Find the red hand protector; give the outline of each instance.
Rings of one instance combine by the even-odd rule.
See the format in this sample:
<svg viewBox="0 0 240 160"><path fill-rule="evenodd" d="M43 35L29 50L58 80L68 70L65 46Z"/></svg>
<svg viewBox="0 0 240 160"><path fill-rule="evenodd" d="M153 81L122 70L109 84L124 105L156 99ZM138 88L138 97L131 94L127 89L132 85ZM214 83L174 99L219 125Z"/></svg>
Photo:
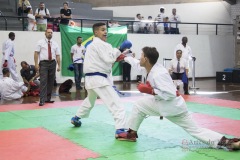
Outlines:
<svg viewBox="0 0 240 160"><path fill-rule="evenodd" d="M8 63L6 62L4 62L3 66L4 68L8 66Z"/></svg>
<svg viewBox="0 0 240 160"><path fill-rule="evenodd" d="M29 82L30 86L38 86L33 82Z"/></svg>
<svg viewBox="0 0 240 160"><path fill-rule="evenodd" d="M155 95L154 92L154 91L149 82L147 80L146 84L142 83L140 83L137 87L140 92L150 94Z"/></svg>
<svg viewBox="0 0 240 160"><path fill-rule="evenodd" d="M178 90L177 89L176 94L177 97L181 95L180 94Z"/></svg>
<svg viewBox="0 0 240 160"><path fill-rule="evenodd" d="M116 60L116 62L123 61L126 56L123 54L121 54Z"/></svg>

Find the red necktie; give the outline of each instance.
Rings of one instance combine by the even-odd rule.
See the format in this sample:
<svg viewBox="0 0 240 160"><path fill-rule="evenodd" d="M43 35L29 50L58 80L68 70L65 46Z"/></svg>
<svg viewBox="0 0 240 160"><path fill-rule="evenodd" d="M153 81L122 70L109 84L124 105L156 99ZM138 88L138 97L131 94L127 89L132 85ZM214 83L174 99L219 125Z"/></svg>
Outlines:
<svg viewBox="0 0 240 160"><path fill-rule="evenodd" d="M52 60L51 46L50 41L48 41L48 59L51 60Z"/></svg>

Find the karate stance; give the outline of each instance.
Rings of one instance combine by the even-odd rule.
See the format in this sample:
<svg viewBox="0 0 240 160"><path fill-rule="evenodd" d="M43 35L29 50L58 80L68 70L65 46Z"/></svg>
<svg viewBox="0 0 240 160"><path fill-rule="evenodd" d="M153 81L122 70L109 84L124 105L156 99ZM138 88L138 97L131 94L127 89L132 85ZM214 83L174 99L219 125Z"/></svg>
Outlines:
<svg viewBox="0 0 240 160"><path fill-rule="evenodd" d="M107 106L113 117L115 121L116 135L121 134L119 133L125 132L124 128L126 128L126 114L124 109L121 104L120 99L117 93L112 86L111 81L109 78L111 73L112 68L112 64L118 59L116 58L123 60L124 56L118 49L114 48L108 43L106 42L107 38L107 29L105 23L97 23L93 25L93 31L95 36L92 43L88 45L85 56L83 70L85 74L85 88L87 89L88 95L82 103L77 112L75 117L72 116L71 123L77 127L81 126L80 118L84 118L89 116L91 110L94 106L97 96L99 96Z"/></svg>
<svg viewBox="0 0 240 160"><path fill-rule="evenodd" d="M148 96L139 100L134 104L132 112L130 116L129 124L130 128L129 128L128 132L124 132L120 134L116 138L124 140L132 141L136 141L136 138L138 138L137 131L139 129L140 125L147 115L156 116L163 116L172 122L183 128L187 132L192 136L214 148L223 148L229 150L236 150L240 149L240 139L236 138L231 139L227 138L221 134L208 129L202 128L196 125L187 109L185 101L178 93L167 70L160 64L156 63L159 57L159 54L155 48L145 47L141 50L143 51L140 61L131 57L127 57L123 59L134 67L140 70L145 73L146 77L146 84L139 82L137 87L140 92L149 94L152 96Z"/></svg>

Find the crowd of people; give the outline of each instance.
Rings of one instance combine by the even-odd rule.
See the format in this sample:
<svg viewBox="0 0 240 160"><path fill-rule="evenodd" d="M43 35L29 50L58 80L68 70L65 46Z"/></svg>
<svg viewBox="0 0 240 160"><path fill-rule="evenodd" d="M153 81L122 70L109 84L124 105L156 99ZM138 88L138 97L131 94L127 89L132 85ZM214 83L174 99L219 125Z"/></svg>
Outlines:
<svg viewBox="0 0 240 160"><path fill-rule="evenodd" d="M20 72L23 82L20 82L19 75L16 70L16 61L14 57L15 53L14 45L15 33L10 31L9 35L9 39L4 42L2 50L3 52L2 62L0 67L1 71L0 76L0 88L4 88L0 90L0 95L1 99L8 100L12 100L21 98L23 96L40 96L39 106L43 106L45 102L46 103L52 103L55 101L51 101L52 89L54 85L56 68L57 63L57 71L60 71L60 50L58 45L52 38L53 31L50 29L45 30L45 38L39 41L37 44L34 55L34 59L35 65L30 65L25 61L20 62L22 68ZM40 80L38 79L40 76Z"/></svg>
<svg viewBox="0 0 240 160"><path fill-rule="evenodd" d="M177 12L176 8L173 8L172 11L172 15L169 17L165 15L165 8L163 7L160 8L160 12L153 20L152 16L148 16L148 17L146 20L139 12L136 16L135 21L139 21L138 22L134 22L133 27L133 31L136 33L150 33L167 34L180 34L177 22L181 22L180 16L175 12Z"/></svg>
<svg viewBox="0 0 240 160"><path fill-rule="evenodd" d="M60 16L55 18L51 23L48 23L48 18L51 18L49 9L45 7L45 3L44 2L40 2L39 6L34 12L29 0L19 0L18 7L18 12L19 20L22 20L21 16L25 13L26 15L27 13L28 21L28 25L27 30L30 31L44 31L48 28L54 29L52 30L55 31L59 31L59 24L70 25L70 26L75 25L75 22L71 20L72 16L72 12L68 5L69 5L68 2L64 2L63 5L62 9L60 9ZM154 18L152 16L148 16L146 20L139 12L136 16L135 19L136 22L133 23L133 31L136 33L147 33L168 34L180 34L178 24L176 23L181 22L180 16L175 12L177 12L176 8L172 8L172 15L168 17L168 16L165 15L165 8L161 7L159 11L161 12ZM108 23L108 27L117 27L121 26L118 21L114 20L110 20Z"/></svg>
<svg viewBox="0 0 240 160"><path fill-rule="evenodd" d="M37 7L34 13L33 8L30 3L29 0L19 0L18 7L18 12L19 20L23 20L22 19L23 14L27 14L28 20L28 25L27 30L30 31L40 31L44 32L47 28L53 28L54 31L59 31L59 24L70 25L71 23L69 22L72 17L72 12L70 8L67 6L69 5L67 1L63 3L63 7L60 11L60 16L55 19L52 23L48 23L48 18L51 18L49 9L45 7L45 3L40 1L38 9Z"/></svg>

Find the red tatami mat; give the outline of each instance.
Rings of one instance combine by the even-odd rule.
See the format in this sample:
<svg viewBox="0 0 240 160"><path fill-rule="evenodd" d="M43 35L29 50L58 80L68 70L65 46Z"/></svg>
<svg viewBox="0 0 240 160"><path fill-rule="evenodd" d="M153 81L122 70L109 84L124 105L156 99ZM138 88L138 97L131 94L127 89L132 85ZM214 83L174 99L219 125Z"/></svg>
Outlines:
<svg viewBox="0 0 240 160"><path fill-rule="evenodd" d="M50 103L45 103L45 105L43 106L39 106L38 103L39 102L27 104L11 104L1 105L0 108L0 112L14 111L21 110L28 110L39 109L56 108L61 108L70 106L71 107L76 106L80 106L83 100L79 100L75 101L66 101ZM137 100L142 98L142 96L137 96L135 97L127 97L121 98L121 101L124 102L133 102ZM97 99L95 104L101 104L103 103L101 99Z"/></svg>
<svg viewBox="0 0 240 160"><path fill-rule="evenodd" d="M238 120L233 120L210 115L195 113L191 115L193 115L193 119L202 127L210 129L220 133L226 134L238 137L240 137L240 121Z"/></svg>
<svg viewBox="0 0 240 160"><path fill-rule="evenodd" d="M240 102L236 101L227 100L212 98L203 97L194 95L186 95L188 96L183 95L184 99L188 102L194 102L204 104L213 105L225 107L232 108L240 108Z"/></svg>
<svg viewBox="0 0 240 160"><path fill-rule="evenodd" d="M36 128L32 129L26 129L16 130L4 131L0 131L0 159L3 160L72 160L79 159L96 158L100 156L98 154L86 149L71 142L46 130L42 128Z"/></svg>

